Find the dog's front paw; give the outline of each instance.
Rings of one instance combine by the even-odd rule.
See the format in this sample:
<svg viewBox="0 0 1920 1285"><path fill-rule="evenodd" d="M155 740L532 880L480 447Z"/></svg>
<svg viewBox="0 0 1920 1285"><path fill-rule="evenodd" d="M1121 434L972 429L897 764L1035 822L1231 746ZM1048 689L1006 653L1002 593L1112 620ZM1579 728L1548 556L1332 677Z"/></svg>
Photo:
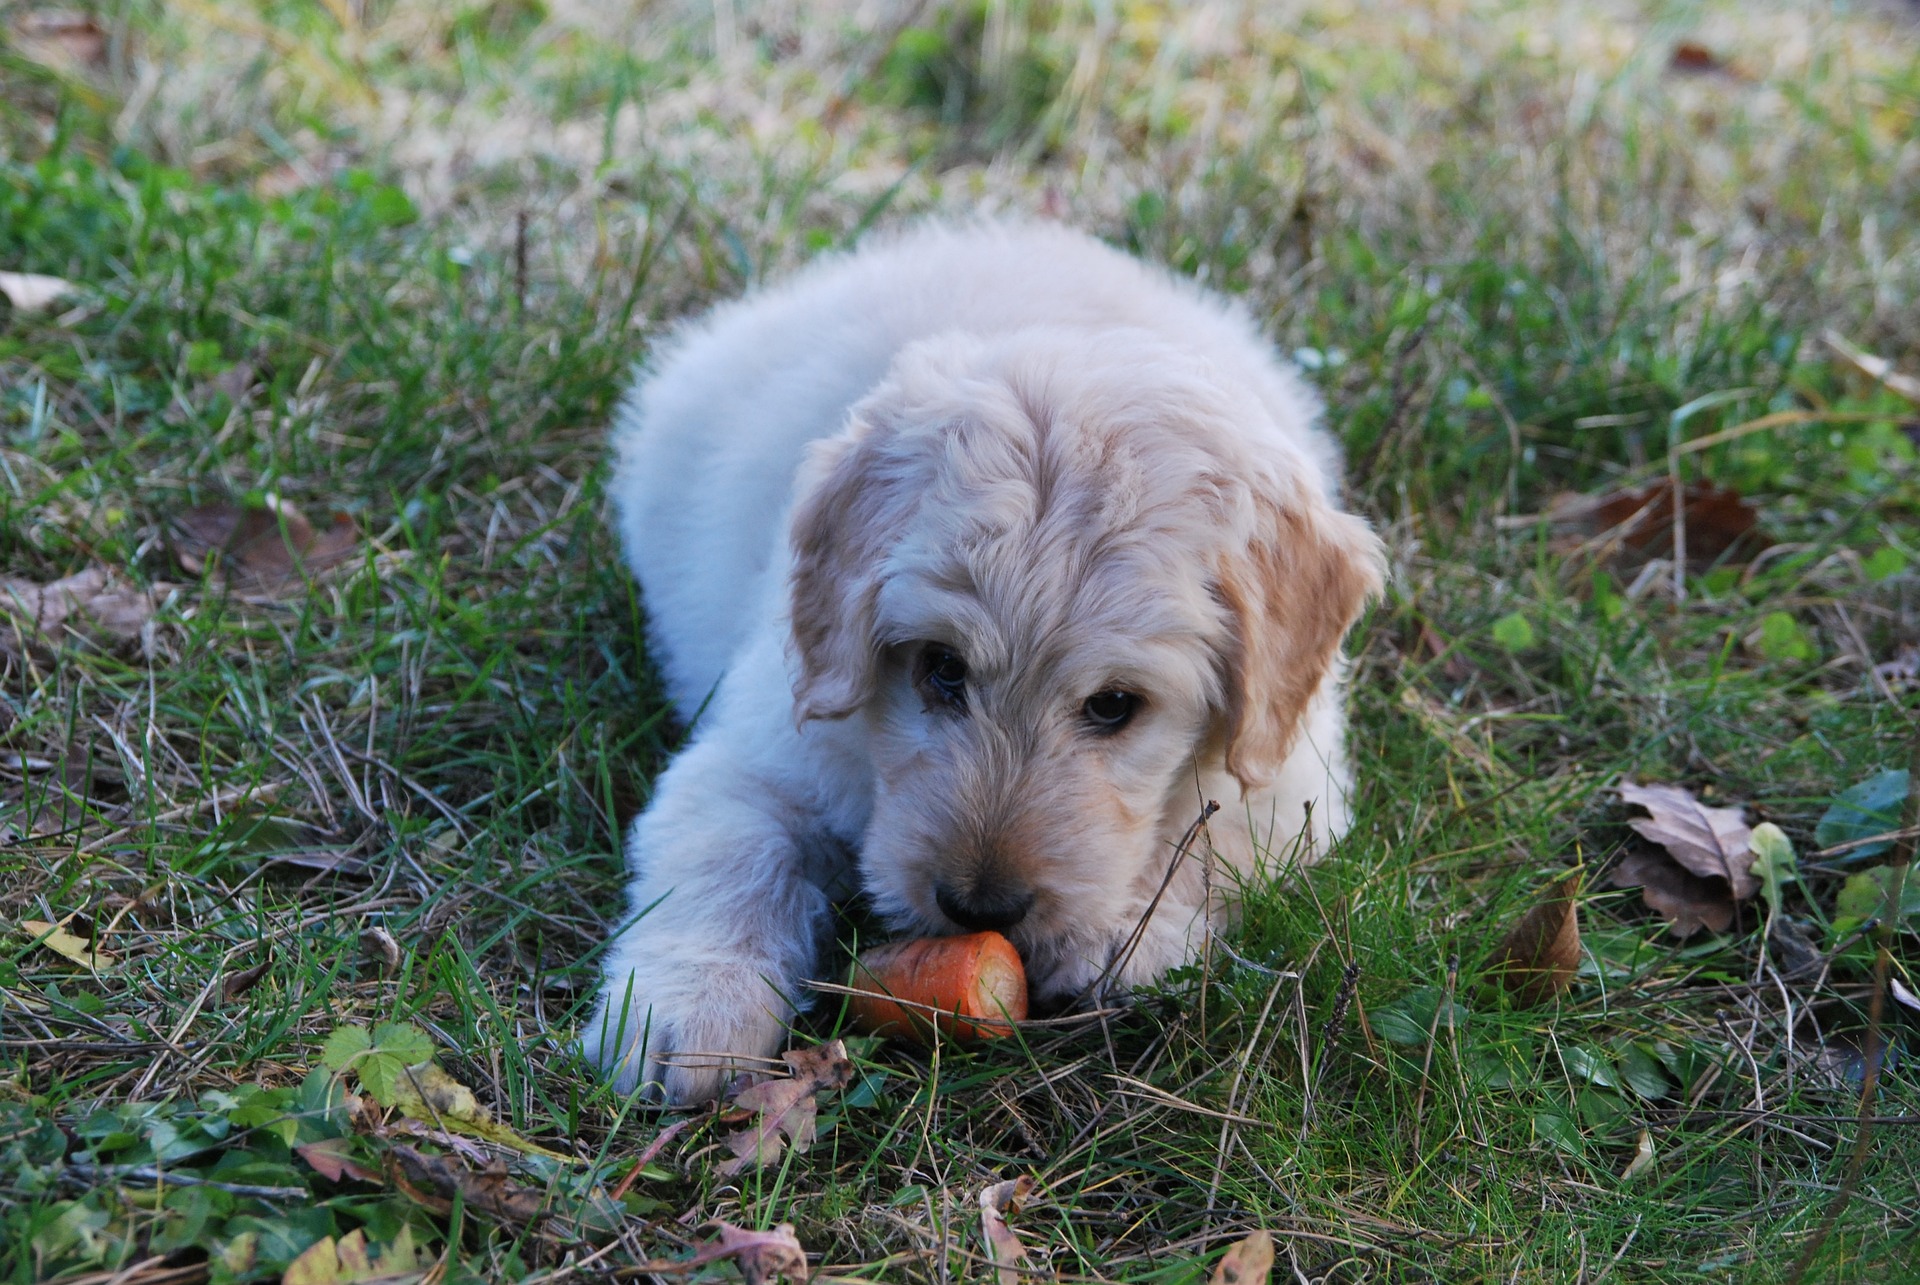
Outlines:
<svg viewBox="0 0 1920 1285"><path fill-rule="evenodd" d="M794 1008L756 970L711 970L677 985L652 985L641 970L610 972L596 1015L582 1035L582 1051L623 1094L642 1087L650 1099L676 1106L716 1099L734 1075L779 1052Z"/></svg>

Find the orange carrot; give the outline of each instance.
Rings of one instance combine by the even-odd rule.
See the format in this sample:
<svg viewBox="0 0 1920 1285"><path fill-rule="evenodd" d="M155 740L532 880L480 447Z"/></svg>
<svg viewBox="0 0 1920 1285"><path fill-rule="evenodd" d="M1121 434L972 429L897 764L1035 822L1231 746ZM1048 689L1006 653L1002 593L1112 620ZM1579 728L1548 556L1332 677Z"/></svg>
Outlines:
<svg viewBox="0 0 1920 1285"><path fill-rule="evenodd" d="M1028 1002L1025 974L1017 951L1001 934L991 931L962 936L901 940L865 950L855 962L851 986L864 993L849 998L853 1022L857 1030L929 1042L935 1021L943 1035L960 1040L998 1038L1012 1033L1011 1023L1026 1018Z"/></svg>

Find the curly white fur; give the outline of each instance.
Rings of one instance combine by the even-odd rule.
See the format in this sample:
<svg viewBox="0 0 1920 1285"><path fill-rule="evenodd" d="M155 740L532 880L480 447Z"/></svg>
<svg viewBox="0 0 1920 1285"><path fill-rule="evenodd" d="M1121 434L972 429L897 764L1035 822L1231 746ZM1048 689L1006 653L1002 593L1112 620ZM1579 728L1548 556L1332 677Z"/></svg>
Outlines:
<svg viewBox="0 0 1920 1285"><path fill-rule="evenodd" d="M1364 523L1337 508L1337 457L1311 394L1236 306L1072 231L1045 224L928 227L822 263L679 330L620 408L614 498L672 701L695 728L629 835L630 921L606 954L606 989L584 1045L622 1090L647 1082L676 1102L713 1096L733 1059L774 1054L817 966L830 900L860 887L894 929L932 935L1004 921L1042 1005L1145 982L1186 958L1233 907L1221 891L1268 860L1312 858L1348 825L1340 640L1382 581L1381 547ZM1182 862L1129 955L1123 949L1167 875L1175 843L1208 798L1226 807L1209 829L1214 875Z"/></svg>

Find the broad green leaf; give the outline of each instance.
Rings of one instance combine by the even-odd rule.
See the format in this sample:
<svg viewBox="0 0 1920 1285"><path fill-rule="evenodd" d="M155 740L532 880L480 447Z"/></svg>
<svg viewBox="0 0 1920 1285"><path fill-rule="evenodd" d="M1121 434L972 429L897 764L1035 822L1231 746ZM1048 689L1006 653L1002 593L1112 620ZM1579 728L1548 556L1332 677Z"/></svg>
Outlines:
<svg viewBox="0 0 1920 1285"><path fill-rule="evenodd" d="M1534 1131L1536 1136L1576 1156L1583 1155L1585 1150L1584 1139L1579 1128L1572 1120L1557 1112L1544 1111L1535 1114L1533 1118Z"/></svg>
<svg viewBox="0 0 1920 1285"><path fill-rule="evenodd" d="M1753 646L1763 658L1773 661L1806 661L1814 659L1817 653L1815 646L1798 621L1790 612L1774 611L1763 617L1759 629L1752 639Z"/></svg>
<svg viewBox="0 0 1920 1285"><path fill-rule="evenodd" d="M1839 794L1816 826L1815 840L1823 849L1886 833L1898 829L1909 786L1909 772L1904 769L1891 769L1867 778ZM1869 860L1882 855L1892 848L1892 839L1859 845L1840 855L1841 860Z"/></svg>
<svg viewBox="0 0 1920 1285"><path fill-rule="evenodd" d="M1621 1048L1618 1063L1623 1081L1637 1095L1646 1101L1658 1101L1667 1097L1670 1091L1670 1083L1660 1061L1654 1054L1637 1042L1628 1042Z"/></svg>
<svg viewBox="0 0 1920 1285"><path fill-rule="evenodd" d="M1430 1035L1465 1025L1469 1011L1436 988L1424 987L1410 992L1384 1007L1369 1014L1369 1023L1376 1034L1394 1043L1409 1046L1419 1046L1428 1042Z"/></svg>
<svg viewBox="0 0 1920 1285"><path fill-rule="evenodd" d="M1492 628L1492 636L1495 642L1506 651L1517 652L1526 650L1536 643L1536 634L1532 625L1524 614L1512 613L1495 622Z"/></svg>
<svg viewBox="0 0 1920 1285"><path fill-rule="evenodd" d="M1873 581L1882 581L1890 578L1905 570L1909 560L1900 550L1889 545L1882 547L1864 561L1863 570L1868 578Z"/></svg>
<svg viewBox="0 0 1920 1285"><path fill-rule="evenodd" d="M372 1046L372 1039L366 1028L353 1025L335 1027L326 1041L321 1054L321 1063L329 1070L337 1073L346 1069L348 1065L369 1051Z"/></svg>

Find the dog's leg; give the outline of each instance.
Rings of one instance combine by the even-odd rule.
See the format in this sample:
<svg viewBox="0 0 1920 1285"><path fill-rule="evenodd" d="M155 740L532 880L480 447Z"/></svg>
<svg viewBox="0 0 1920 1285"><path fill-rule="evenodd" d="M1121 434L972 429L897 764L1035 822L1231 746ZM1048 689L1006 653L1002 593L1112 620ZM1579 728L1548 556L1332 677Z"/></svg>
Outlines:
<svg viewBox="0 0 1920 1285"><path fill-rule="evenodd" d="M645 1083L669 1102L686 1103L715 1097L735 1069L729 1058L765 1058L778 1052L788 1023L796 1010L798 984L816 964L820 933L829 908L826 893L808 878L794 834L795 813L726 735L699 738L659 777L653 802L631 827L627 848L631 876L628 927L608 949L605 988L595 1017L583 1034L583 1050L623 1093Z"/></svg>

